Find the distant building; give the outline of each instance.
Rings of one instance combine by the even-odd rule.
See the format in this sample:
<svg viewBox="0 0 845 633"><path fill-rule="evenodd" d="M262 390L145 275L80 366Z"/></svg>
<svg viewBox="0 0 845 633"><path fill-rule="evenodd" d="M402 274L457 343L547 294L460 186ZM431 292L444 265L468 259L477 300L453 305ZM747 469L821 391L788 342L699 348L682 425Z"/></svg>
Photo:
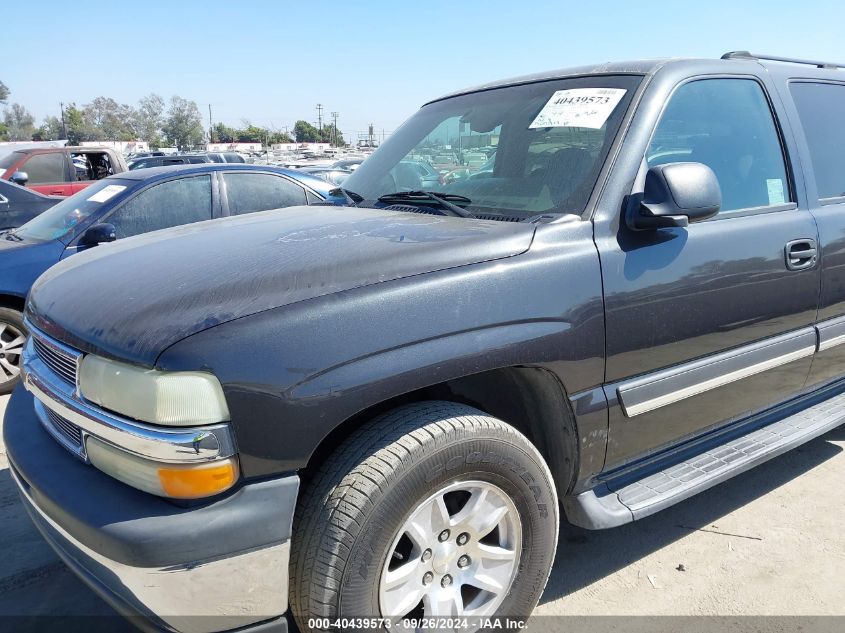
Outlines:
<svg viewBox="0 0 845 633"><path fill-rule="evenodd" d="M331 149L331 143L280 143L278 144L272 144L271 149L275 152L298 152L323 153Z"/></svg>
<svg viewBox="0 0 845 633"><path fill-rule="evenodd" d="M245 153L254 152L259 152L263 151L263 146L261 142L235 142L231 143L211 143L207 144L207 151L212 152L241 152Z"/></svg>
<svg viewBox="0 0 845 633"><path fill-rule="evenodd" d="M80 143L81 147L107 147L124 154L150 152L149 144L144 141L89 141Z"/></svg>

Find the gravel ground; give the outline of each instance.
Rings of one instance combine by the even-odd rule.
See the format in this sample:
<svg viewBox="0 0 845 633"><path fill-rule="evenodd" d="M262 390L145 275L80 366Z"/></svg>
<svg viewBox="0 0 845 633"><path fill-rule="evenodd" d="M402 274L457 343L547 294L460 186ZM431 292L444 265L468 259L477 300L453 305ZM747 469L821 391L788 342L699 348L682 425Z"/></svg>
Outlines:
<svg viewBox="0 0 845 633"><path fill-rule="evenodd" d="M681 504L635 524L597 533L568 526L562 528L557 560L550 581L536 613L542 615L730 616L718 628L735 628L738 616L829 615L845 616L845 538L845 496L845 425L810 443ZM111 609L67 571L31 525L22 508L8 470L4 447L0 444L0 530L3 545L0 560L0 615L16 615L15 630L42 631L44 622L27 619L36 615L70 616L114 614ZM61 631L91 630L91 621L64 619ZM794 629L781 623L763 628L758 620L752 628L778 630ZM842 630L844 620L837 618L829 630ZM0 419L8 398L0 397Z"/></svg>

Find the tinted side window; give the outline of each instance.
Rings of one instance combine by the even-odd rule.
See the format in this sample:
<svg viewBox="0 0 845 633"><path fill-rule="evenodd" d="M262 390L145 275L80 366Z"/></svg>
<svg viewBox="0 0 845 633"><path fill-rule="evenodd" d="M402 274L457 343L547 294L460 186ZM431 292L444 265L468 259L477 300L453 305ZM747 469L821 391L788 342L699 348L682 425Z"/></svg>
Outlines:
<svg viewBox="0 0 845 633"><path fill-rule="evenodd" d="M209 219L212 217L211 178L207 175L174 180L165 182L147 189L125 204L105 221L115 225L117 238L123 238L148 232Z"/></svg>
<svg viewBox="0 0 845 633"><path fill-rule="evenodd" d="M21 171L26 172L29 178L27 184L31 185L45 183L57 183L66 181L66 168L65 157L63 153L58 152L56 153L36 154L30 157L22 166Z"/></svg>
<svg viewBox="0 0 845 633"><path fill-rule="evenodd" d="M782 150L770 108L760 85L755 80L737 79L707 79L686 83L675 91L662 116L647 154L648 166L687 161L705 163L716 173L722 192L722 211L778 205L789 201L789 189Z"/></svg>
<svg viewBox="0 0 845 633"><path fill-rule="evenodd" d="M808 144L819 197L828 198L845 196L845 85L808 83L791 83L790 88Z"/></svg>
<svg viewBox="0 0 845 633"><path fill-rule="evenodd" d="M224 177L228 194L229 209L230 215L237 215L297 205L303 205L307 203L304 189L279 176L267 174L233 173L226 173Z"/></svg>

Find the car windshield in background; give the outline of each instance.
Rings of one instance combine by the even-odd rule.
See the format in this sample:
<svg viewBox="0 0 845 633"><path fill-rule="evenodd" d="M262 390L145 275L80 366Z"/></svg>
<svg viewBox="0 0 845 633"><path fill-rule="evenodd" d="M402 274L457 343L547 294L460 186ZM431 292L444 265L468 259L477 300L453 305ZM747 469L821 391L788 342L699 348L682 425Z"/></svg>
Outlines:
<svg viewBox="0 0 845 633"><path fill-rule="evenodd" d="M101 208L104 203L121 194L128 188L137 182L131 180L105 179L96 182L74 195L65 199L15 230L14 235L26 239L36 241L46 241L63 238L70 235L72 237L76 228L84 223L90 216Z"/></svg>
<svg viewBox="0 0 845 633"><path fill-rule="evenodd" d="M22 152L13 152L0 157L0 172L4 171L10 167L22 158L23 154Z"/></svg>
<svg viewBox="0 0 845 633"><path fill-rule="evenodd" d="M393 135L344 182L344 187L370 200L395 192L422 190L464 196L472 202L460 204L475 215L523 219L544 213L581 213L586 206L600 170L641 77L633 75L605 75L540 82L482 91L427 104Z"/></svg>

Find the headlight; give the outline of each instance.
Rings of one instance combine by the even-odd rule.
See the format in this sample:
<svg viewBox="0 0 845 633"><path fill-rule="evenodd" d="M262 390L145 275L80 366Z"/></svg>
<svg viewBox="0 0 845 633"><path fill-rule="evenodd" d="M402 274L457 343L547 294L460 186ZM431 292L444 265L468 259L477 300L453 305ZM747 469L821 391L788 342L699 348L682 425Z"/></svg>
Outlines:
<svg viewBox="0 0 845 633"><path fill-rule="evenodd" d="M194 499L206 497L221 493L231 487L237 479L237 461L233 458L195 465L165 464L145 459L128 453L90 435L86 440L86 449L89 460L98 469L120 481L143 491L159 496L184 499Z"/></svg>
<svg viewBox="0 0 845 633"><path fill-rule="evenodd" d="M90 354L83 358L79 371L79 388L82 395L88 400L104 408L137 420L155 424L175 426L197 426L228 421L229 414L222 388L218 380L212 374L200 372L166 372L145 369L109 360Z"/></svg>

